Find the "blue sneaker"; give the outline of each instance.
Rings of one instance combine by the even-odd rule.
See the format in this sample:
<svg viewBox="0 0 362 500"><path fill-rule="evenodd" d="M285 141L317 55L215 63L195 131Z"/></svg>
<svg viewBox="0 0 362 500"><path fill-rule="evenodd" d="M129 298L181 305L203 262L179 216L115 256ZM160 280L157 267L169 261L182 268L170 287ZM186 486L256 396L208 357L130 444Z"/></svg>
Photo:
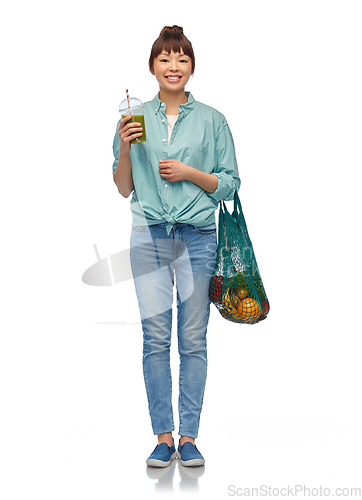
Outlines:
<svg viewBox="0 0 362 500"><path fill-rule="evenodd" d="M179 442L178 449L178 456L181 460L181 464L184 466L199 466L204 465L205 461L203 457L195 445L190 442L185 442L182 447Z"/></svg>
<svg viewBox="0 0 362 500"><path fill-rule="evenodd" d="M166 467L170 465L171 461L177 458L177 453L175 448L174 441L171 447L166 444L168 443L162 443L157 445L152 453L146 461L147 466L160 467Z"/></svg>

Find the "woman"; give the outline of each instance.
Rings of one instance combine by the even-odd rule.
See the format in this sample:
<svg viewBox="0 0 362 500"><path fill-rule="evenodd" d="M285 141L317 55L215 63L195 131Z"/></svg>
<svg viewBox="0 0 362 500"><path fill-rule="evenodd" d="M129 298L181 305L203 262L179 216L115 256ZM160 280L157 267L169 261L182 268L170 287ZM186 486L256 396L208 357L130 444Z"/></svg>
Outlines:
<svg viewBox="0 0 362 500"><path fill-rule="evenodd" d="M145 103L145 122L147 142L131 145L130 140L143 134L139 123L129 123L129 116L118 122L113 147L115 159L113 165L114 180L120 193L126 198L133 192L131 203L132 216L131 263L143 328L143 371L153 432L158 438L158 444L146 462L150 466L166 467L177 455L185 466L204 465L204 459L194 443L197 437L205 387L207 364L206 333L210 310L208 291L216 256L217 240L214 213L220 200L231 200L240 183L232 136L224 116L213 108L195 101L191 93L185 91L185 87L195 68L195 59L192 46L179 26L164 27L152 47L148 67L159 83L159 92L153 100ZM172 434L174 427L171 396L170 352L172 320L173 286L176 278L177 296L177 327L180 362L179 389L179 432L180 438L177 454Z"/></svg>

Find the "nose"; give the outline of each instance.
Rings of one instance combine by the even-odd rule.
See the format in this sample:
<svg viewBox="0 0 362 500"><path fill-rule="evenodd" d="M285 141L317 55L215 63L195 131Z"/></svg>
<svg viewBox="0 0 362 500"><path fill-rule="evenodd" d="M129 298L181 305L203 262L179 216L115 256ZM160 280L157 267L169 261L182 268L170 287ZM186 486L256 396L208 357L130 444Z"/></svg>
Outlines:
<svg viewBox="0 0 362 500"><path fill-rule="evenodd" d="M174 71L174 72L178 70L176 61L171 61L170 66L170 71Z"/></svg>

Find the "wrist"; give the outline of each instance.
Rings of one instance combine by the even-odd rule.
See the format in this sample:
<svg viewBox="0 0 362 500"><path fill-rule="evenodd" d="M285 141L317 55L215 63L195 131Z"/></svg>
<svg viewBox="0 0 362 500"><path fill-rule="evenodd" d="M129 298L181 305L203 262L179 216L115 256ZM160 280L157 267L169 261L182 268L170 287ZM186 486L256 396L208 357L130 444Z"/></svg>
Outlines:
<svg viewBox="0 0 362 500"><path fill-rule="evenodd" d="M121 150L119 152L119 157L125 158L125 157L129 156L129 151L125 152Z"/></svg>
<svg viewBox="0 0 362 500"><path fill-rule="evenodd" d="M189 166L187 166L185 180L192 182L194 170L196 170L193 167Z"/></svg>

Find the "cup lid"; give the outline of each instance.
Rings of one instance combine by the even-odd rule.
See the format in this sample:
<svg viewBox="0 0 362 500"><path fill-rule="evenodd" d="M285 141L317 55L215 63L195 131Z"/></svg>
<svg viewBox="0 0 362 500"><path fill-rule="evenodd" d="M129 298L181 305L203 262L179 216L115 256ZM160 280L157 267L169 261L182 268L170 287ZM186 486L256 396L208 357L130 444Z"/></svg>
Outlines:
<svg viewBox="0 0 362 500"><path fill-rule="evenodd" d="M132 97L132 98L129 99L129 104L132 109L143 105L143 103L141 100ZM119 112L126 112L128 109L128 100L126 99L122 101L119 106Z"/></svg>

